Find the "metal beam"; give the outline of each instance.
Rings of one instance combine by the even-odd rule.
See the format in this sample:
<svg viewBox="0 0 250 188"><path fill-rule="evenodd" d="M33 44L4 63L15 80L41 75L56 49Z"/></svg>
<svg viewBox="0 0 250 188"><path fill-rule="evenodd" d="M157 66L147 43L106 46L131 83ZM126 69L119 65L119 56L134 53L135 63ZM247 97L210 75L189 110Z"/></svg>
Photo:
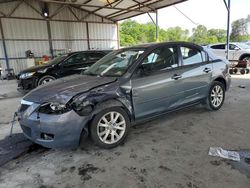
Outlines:
<svg viewBox="0 0 250 188"><path fill-rule="evenodd" d="M24 1L24 3L32 9L38 14L42 17L43 17L43 14L32 5L25 0Z"/></svg>
<svg viewBox="0 0 250 188"><path fill-rule="evenodd" d="M58 14L65 8L66 8L67 5L62 5L50 16L49 17L50 19L57 15Z"/></svg>
<svg viewBox="0 0 250 188"><path fill-rule="evenodd" d="M226 47L227 45L226 52L226 57L228 61L229 59L229 50L230 34L230 17L231 11L230 13L231 5L231 0L227 0L229 1L227 3L226 0L224 0L225 5L227 9L228 14L227 17L227 36Z"/></svg>
<svg viewBox="0 0 250 188"><path fill-rule="evenodd" d="M11 16L13 17L0 16L0 18L11 19L19 19L30 20L34 20L47 21L43 18L35 18L23 17L19 17ZM71 20L57 19L52 19L48 18L47 20L60 22L75 22L80 23L78 22L86 23L87 21L83 21L79 20L80 21L75 20ZM116 23L117 22L111 21L113 22L109 22L93 21L88 21L89 23L95 23L108 24L108 25Z"/></svg>
<svg viewBox="0 0 250 188"><path fill-rule="evenodd" d="M137 16L144 14L145 13L139 13L135 15L128 16L123 18L118 19L114 19L115 17L124 15L125 14L129 12L118 11L118 12L110 14L105 16L107 19L111 19L115 21L119 21L131 18ZM165 8L171 6L187 1L188 0L181 0L181 1L169 4L170 5L164 5L156 8L158 9ZM158 2L160 2L163 0L160 0L156 2L152 2L148 4L146 5L149 6L150 6ZM149 0L147 1L142 2L145 3L147 3L153 0ZM139 5L134 6L136 5L132 6L127 8L130 8L138 6ZM114 15L120 12L124 12L117 15ZM145 6L140 7L142 8Z"/></svg>
<svg viewBox="0 0 250 188"><path fill-rule="evenodd" d="M71 6L77 9L85 12L90 13L91 11L84 9L84 8L72 5ZM101 15L94 13L92 13L92 14L101 18L105 18L108 19L110 21L115 22L111 19L109 19L105 17L104 17ZM80 20L81 20L81 19L80 18Z"/></svg>
<svg viewBox="0 0 250 188"><path fill-rule="evenodd" d="M89 26L87 21L86 23L86 27L87 41L87 45L89 51L90 49L90 44L89 31Z"/></svg>
<svg viewBox="0 0 250 188"><path fill-rule="evenodd" d="M158 42L159 36L158 23L158 11L156 9L156 42Z"/></svg>
<svg viewBox="0 0 250 188"><path fill-rule="evenodd" d="M69 11L71 12L76 19L77 20L79 21L80 20L73 10L71 6L68 6Z"/></svg>
<svg viewBox="0 0 250 188"><path fill-rule="evenodd" d="M17 9L24 1L25 0L23 0L19 1L19 2L12 10L8 15L10 18L11 14L12 16L13 14Z"/></svg>
<svg viewBox="0 0 250 188"><path fill-rule="evenodd" d="M149 0L141 2L142 6L139 5L141 4L132 5L134 6L127 7L127 11L126 12L122 11L119 11L105 16L105 17L110 18L118 16L125 14L134 10L139 6L139 8L143 8L147 5L145 4L148 3L152 1L153 0ZM147 6L149 6L148 4ZM123 12L125 13L122 13ZM116 16L113 16L114 15Z"/></svg>
<svg viewBox="0 0 250 188"><path fill-rule="evenodd" d="M48 34L49 46L50 52L52 59L54 57L53 48L52 37L51 32L50 21L48 20L46 20L47 26L47 30Z"/></svg>
<svg viewBox="0 0 250 188"><path fill-rule="evenodd" d="M91 5L79 3L66 2L62 1L50 0L38 0L40 1L50 3L60 4L69 5L74 5L83 7L96 8L103 8L113 10L123 11L127 11L129 9L125 8L109 7L95 5ZM135 9L133 11L142 13L146 13L146 12L141 10Z"/></svg>
<svg viewBox="0 0 250 188"><path fill-rule="evenodd" d="M7 47L6 46L4 33L2 24L2 20L0 17L0 30L2 37L3 46L5 58L6 64L6 68L9 70L10 69L8 56L7 53Z"/></svg>
<svg viewBox="0 0 250 188"><path fill-rule="evenodd" d="M98 9L91 11L86 15L82 18L80 19L82 20L86 19L88 17L92 14L102 9L103 8L98 8ZM119 1L120 1L122 0L117 0L113 2L112 1L111 5ZM106 5L105 6L105 7L110 5L108 4Z"/></svg>

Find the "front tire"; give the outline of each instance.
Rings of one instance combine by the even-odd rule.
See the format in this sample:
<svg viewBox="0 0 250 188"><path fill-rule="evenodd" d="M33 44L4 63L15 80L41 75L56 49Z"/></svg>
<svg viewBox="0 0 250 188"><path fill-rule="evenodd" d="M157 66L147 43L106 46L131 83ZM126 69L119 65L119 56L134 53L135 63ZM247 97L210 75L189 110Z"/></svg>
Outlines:
<svg viewBox="0 0 250 188"><path fill-rule="evenodd" d="M44 76L38 80L37 86L43 85L52 81L56 79L55 77L48 75L46 75Z"/></svg>
<svg viewBox="0 0 250 188"><path fill-rule="evenodd" d="M206 103L206 106L208 110L214 110L212 111L219 110L221 108L224 102L225 96L225 87L223 83L216 81L214 81L211 86L209 90L209 92Z"/></svg>
<svg viewBox="0 0 250 188"><path fill-rule="evenodd" d="M128 115L125 110L119 107L113 107L102 111L95 116L91 124L90 130L90 134L93 141L96 145L102 148L108 149L113 148L123 143L124 141L127 136L130 126L130 121Z"/></svg>

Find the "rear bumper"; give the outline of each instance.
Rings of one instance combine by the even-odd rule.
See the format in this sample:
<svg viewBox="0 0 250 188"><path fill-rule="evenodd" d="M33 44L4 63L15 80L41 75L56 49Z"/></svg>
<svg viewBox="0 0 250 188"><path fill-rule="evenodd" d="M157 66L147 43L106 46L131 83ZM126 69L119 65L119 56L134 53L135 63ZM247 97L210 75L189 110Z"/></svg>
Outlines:
<svg viewBox="0 0 250 188"><path fill-rule="evenodd" d="M22 116L19 116L19 122L25 136L32 141L38 144L48 148L75 148L79 146L82 131L88 131L87 126L88 121L88 117L84 117L80 116L72 110L71 111L63 114L57 115L51 115L34 112L30 115L26 117Z"/></svg>
<svg viewBox="0 0 250 188"><path fill-rule="evenodd" d="M225 77L226 83L226 89L225 87L226 91L228 91L231 85L231 76L228 72L228 75L227 73Z"/></svg>

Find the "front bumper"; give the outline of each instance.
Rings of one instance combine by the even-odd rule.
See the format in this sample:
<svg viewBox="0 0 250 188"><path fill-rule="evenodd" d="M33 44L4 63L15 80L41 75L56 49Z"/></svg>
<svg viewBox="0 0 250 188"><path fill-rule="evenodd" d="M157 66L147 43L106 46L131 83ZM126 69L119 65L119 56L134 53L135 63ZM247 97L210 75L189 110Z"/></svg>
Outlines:
<svg viewBox="0 0 250 188"><path fill-rule="evenodd" d="M32 77L27 79L22 79L18 78L17 82L18 86L17 90L21 92L24 91L28 91L35 88L36 87L37 79L36 77Z"/></svg>
<svg viewBox="0 0 250 188"><path fill-rule="evenodd" d="M38 114L36 110L31 113L30 111L34 110L34 108L30 107L24 111L26 112L19 113L19 122L25 136L32 141L38 144L48 148L75 148L79 146L82 131L88 132L87 126L88 120L88 116L80 116L72 110L66 113L58 115L52 115L39 113Z"/></svg>

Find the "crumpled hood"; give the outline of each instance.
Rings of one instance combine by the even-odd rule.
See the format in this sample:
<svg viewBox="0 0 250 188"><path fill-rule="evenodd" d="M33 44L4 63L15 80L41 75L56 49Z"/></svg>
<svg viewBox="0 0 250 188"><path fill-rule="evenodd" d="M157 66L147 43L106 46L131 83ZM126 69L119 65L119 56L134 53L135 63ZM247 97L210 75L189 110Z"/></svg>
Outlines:
<svg viewBox="0 0 250 188"><path fill-rule="evenodd" d="M74 96L80 93L83 93L88 91L96 87L110 83L116 81L116 78L112 77L99 77L95 76L79 75L75 75L67 77L58 79L52 82L45 85L39 87L33 90L26 95L24 96L23 101L24 100L41 104L45 102L55 102L66 103Z"/></svg>

